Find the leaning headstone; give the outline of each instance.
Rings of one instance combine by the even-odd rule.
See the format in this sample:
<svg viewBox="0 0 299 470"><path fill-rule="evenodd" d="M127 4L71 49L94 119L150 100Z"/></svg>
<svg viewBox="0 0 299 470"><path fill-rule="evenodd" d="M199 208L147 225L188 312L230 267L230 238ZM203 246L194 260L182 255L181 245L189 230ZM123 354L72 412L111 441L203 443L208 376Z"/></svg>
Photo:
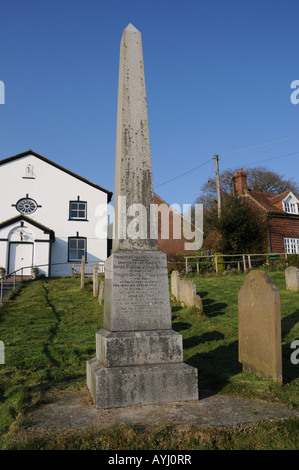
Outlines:
<svg viewBox="0 0 299 470"><path fill-rule="evenodd" d="M287 290L294 291L299 291L299 269L296 267L289 267L285 270L286 288Z"/></svg>
<svg viewBox="0 0 299 470"><path fill-rule="evenodd" d="M102 305L102 304L104 300L104 285L105 285L104 281L101 281L99 286L99 290L98 299L100 305Z"/></svg>
<svg viewBox="0 0 299 470"><path fill-rule="evenodd" d="M109 408L148 404L155 404L198 399L197 369L183 363L182 336L172 330L166 255L158 250L157 239L150 236L150 206L154 202L146 100L141 34L135 27L130 24L125 28L121 42L120 59L115 181L114 202L115 235L112 255L105 261L104 328L96 334L96 357L87 362L87 385L97 408ZM147 216L138 222L140 236L130 236L135 220L132 211L136 206Z"/></svg>
<svg viewBox="0 0 299 470"><path fill-rule="evenodd" d="M276 380L278 382L282 383L282 359L281 336L281 324L280 293L272 283L268 275L261 271L251 271L247 276L244 283L239 292L238 299L239 343L239 362L243 364L243 369L255 373L263 378Z"/></svg>

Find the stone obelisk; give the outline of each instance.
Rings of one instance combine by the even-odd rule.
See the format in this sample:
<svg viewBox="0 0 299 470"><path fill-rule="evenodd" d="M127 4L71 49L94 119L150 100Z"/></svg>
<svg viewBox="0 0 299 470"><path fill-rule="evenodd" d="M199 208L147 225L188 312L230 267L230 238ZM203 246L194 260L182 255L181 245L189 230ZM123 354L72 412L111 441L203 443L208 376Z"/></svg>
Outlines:
<svg viewBox="0 0 299 470"><path fill-rule="evenodd" d="M133 25L129 24L123 33L120 50L119 87L117 123L115 183L114 202L114 229L113 252L105 264L104 328L96 334L96 357L87 362L87 385L97 408L109 408L136 405L165 403L198 399L197 369L183 363L182 336L172 330L166 255L158 250L156 238L150 238L152 221L150 215L150 206L154 203L144 71L141 34ZM137 208L139 215L137 236L131 231L130 224L134 223L134 212Z"/></svg>

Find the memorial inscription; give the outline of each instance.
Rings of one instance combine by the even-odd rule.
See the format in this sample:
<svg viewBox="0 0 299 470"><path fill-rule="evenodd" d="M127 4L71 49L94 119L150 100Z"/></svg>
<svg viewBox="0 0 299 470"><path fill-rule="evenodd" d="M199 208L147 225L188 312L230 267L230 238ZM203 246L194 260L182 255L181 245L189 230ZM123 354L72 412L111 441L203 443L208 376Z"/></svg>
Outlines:
<svg viewBox="0 0 299 470"><path fill-rule="evenodd" d="M171 312L169 298L168 279L165 275L166 267L166 257L164 253L158 252L140 252L121 251L112 254L106 262L105 271L105 283L106 281L105 293L104 328L113 331L149 330L158 329L171 329Z"/></svg>

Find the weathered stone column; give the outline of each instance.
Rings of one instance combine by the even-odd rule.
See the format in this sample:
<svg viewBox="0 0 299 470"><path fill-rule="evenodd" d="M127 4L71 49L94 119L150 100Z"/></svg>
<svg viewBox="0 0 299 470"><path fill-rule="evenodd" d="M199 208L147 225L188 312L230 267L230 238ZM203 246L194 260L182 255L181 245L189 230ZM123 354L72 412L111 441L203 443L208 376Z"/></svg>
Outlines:
<svg viewBox="0 0 299 470"><path fill-rule="evenodd" d="M135 27L129 24L122 35L120 54L115 181L114 204L115 214L113 252L105 264L104 321L104 329L96 334L96 357L87 363L87 384L97 408L105 408L198 399L197 369L183 363L182 336L172 330L166 255L158 250L157 239L151 236L154 232L150 215L150 207L154 202L144 73L141 34ZM131 230L138 225L138 231ZM138 223L136 223L136 211L138 215Z"/></svg>

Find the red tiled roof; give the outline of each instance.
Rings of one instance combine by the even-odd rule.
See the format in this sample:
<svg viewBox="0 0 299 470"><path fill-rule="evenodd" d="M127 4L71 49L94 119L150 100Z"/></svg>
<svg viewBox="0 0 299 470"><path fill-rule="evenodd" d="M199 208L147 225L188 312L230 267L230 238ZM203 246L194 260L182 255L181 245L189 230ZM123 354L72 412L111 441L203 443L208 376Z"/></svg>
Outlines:
<svg viewBox="0 0 299 470"><path fill-rule="evenodd" d="M284 198L292 191L288 190L282 193L275 195L267 193L263 193L258 191L252 190L247 190L246 194L250 196L266 210L273 213L280 213L287 214L283 209L282 202Z"/></svg>
<svg viewBox="0 0 299 470"><path fill-rule="evenodd" d="M288 190L280 194L276 195L275 195L270 198L271 204L275 205L276 204L279 202L282 202L285 197L290 193L290 190Z"/></svg>
<svg viewBox="0 0 299 470"><path fill-rule="evenodd" d="M276 203L283 199L285 195L280 199L276 200L276 198L280 197L285 193L275 196L272 194L263 193L258 191L250 190L248 190L247 193L249 195L257 202L266 210L270 212L281 213L285 213L281 207L281 209L278 207L274 205L276 201ZM273 199L275 199L274 203ZM287 193L288 194L289 190Z"/></svg>

